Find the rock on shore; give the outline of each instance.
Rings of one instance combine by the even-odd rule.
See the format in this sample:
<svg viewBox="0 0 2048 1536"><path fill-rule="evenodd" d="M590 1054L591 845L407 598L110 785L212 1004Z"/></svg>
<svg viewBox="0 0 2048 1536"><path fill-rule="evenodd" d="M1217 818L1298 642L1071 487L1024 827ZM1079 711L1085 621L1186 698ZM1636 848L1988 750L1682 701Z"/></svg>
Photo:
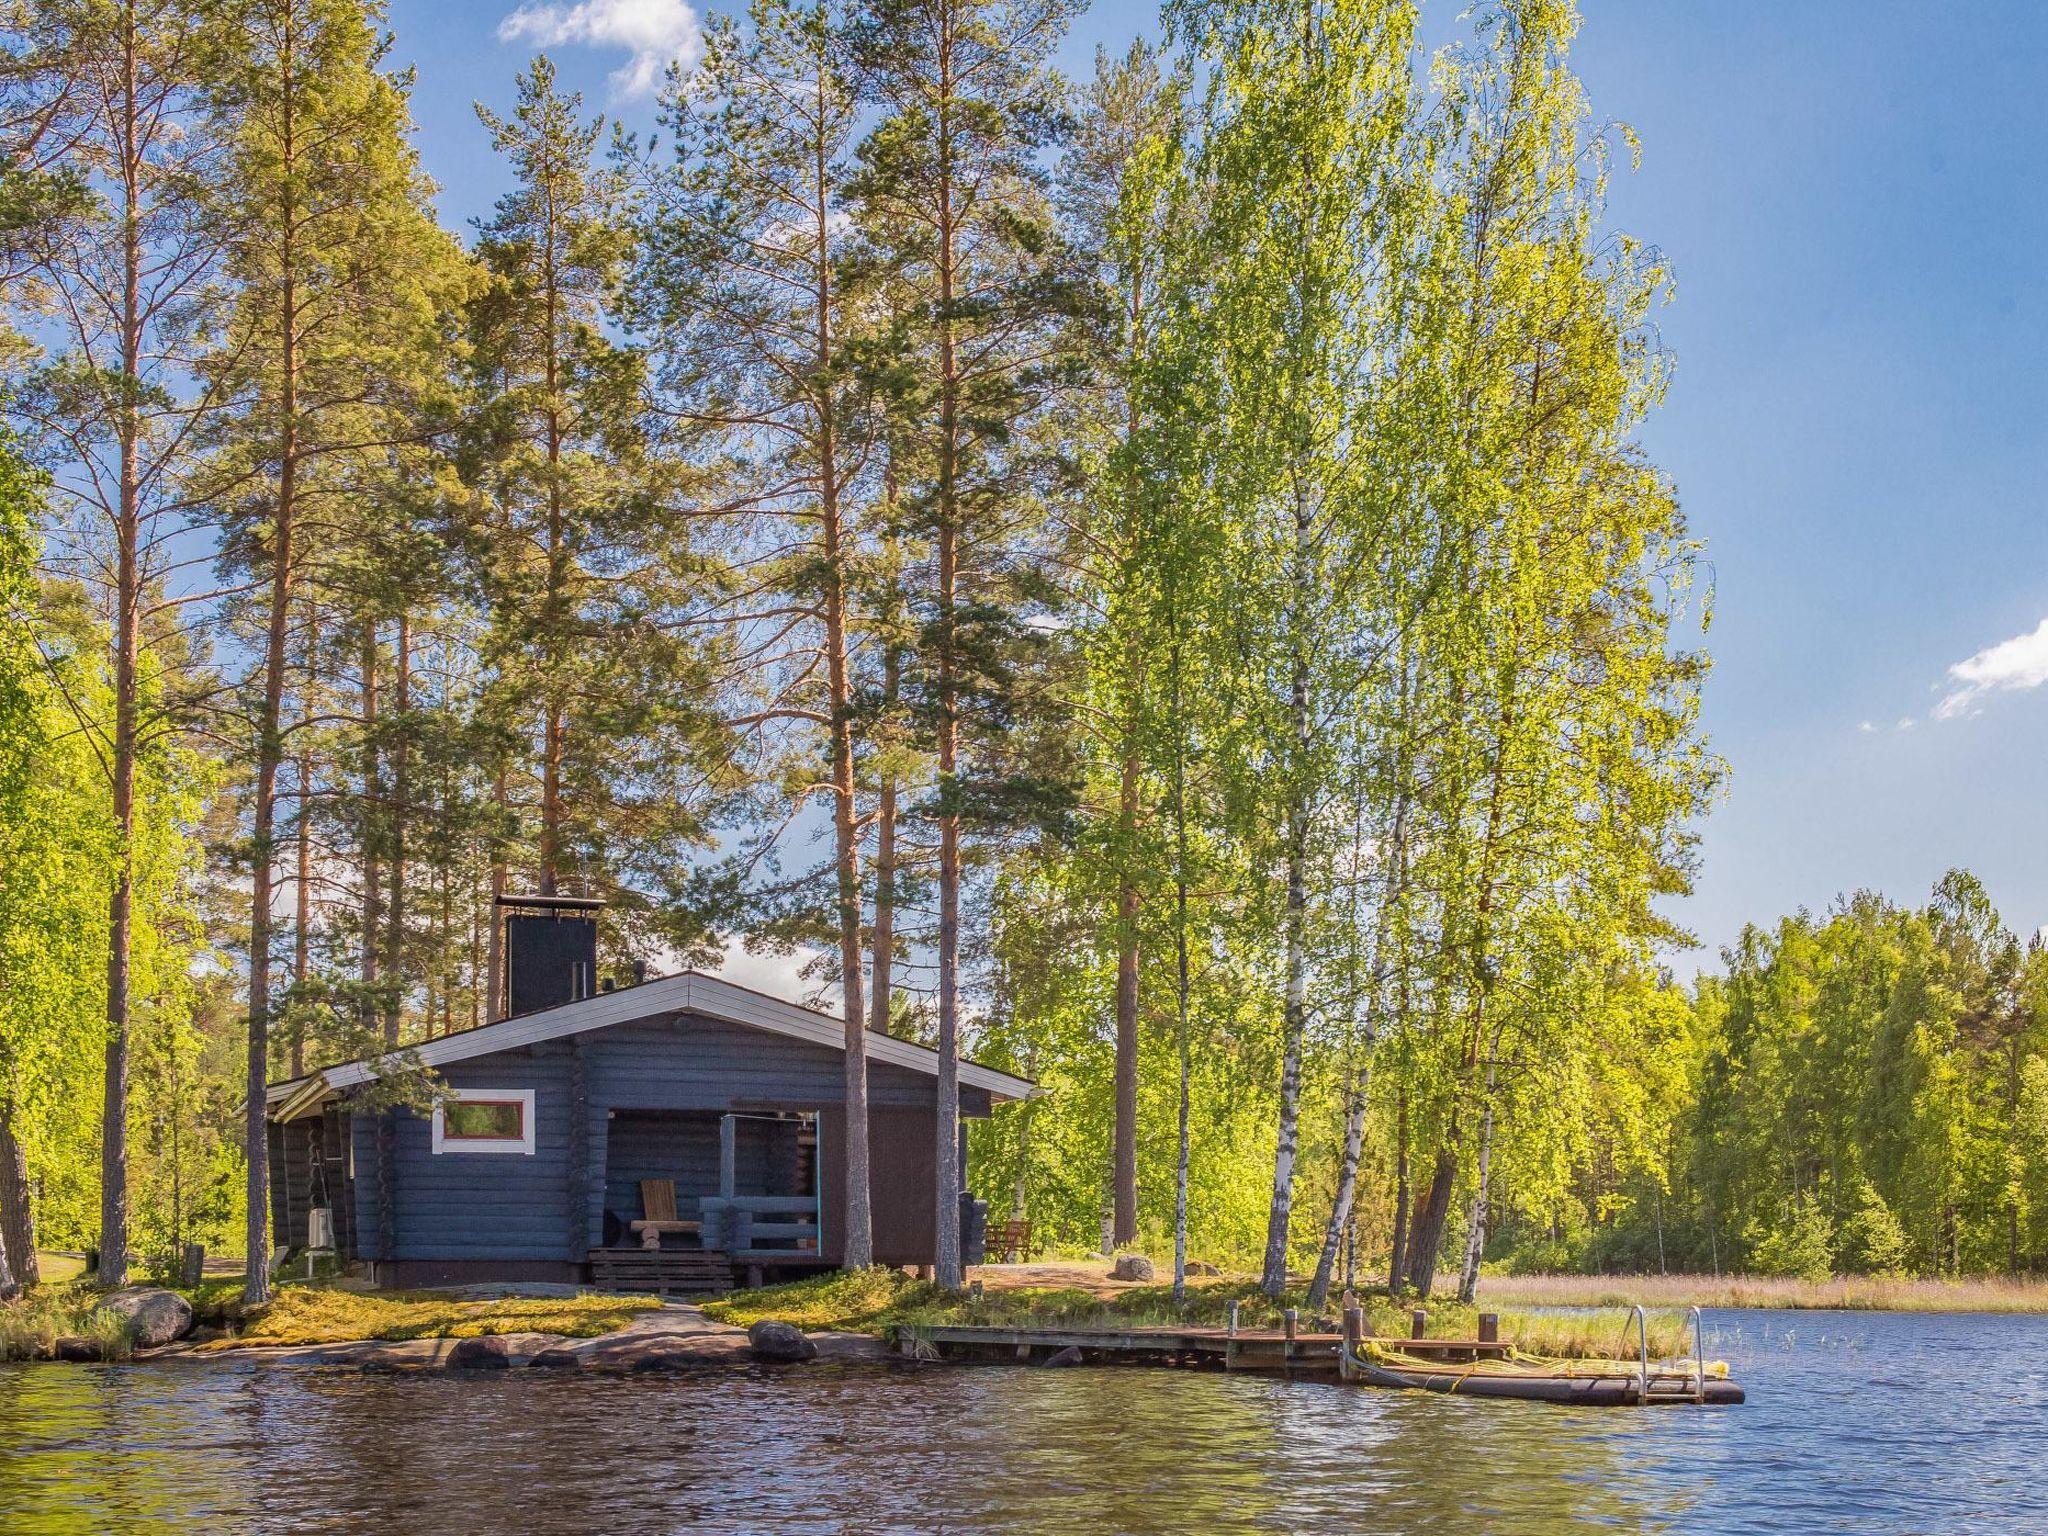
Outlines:
<svg viewBox="0 0 2048 1536"><path fill-rule="evenodd" d="M136 1348L156 1348L183 1337L193 1324L192 1308L182 1296L172 1291L153 1287L132 1287L110 1293L101 1304L104 1309L118 1315L126 1324Z"/></svg>
<svg viewBox="0 0 2048 1536"><path fill-rule="evenodd" d="M814 1344L796 1327L784 1321L761 1319L752 1324L747 1334L750 1350L756 1359L780 1363L796 1363L814 1359L818 1353Z"/></svg>

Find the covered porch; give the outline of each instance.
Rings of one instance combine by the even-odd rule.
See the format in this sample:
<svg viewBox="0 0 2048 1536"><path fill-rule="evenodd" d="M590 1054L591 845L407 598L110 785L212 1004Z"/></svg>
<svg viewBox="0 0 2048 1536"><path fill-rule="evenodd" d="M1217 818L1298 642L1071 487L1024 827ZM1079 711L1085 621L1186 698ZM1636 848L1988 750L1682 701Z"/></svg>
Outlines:
<svg viewBox="0 0 2048 1536"><path fill-rule="evenodd" d="M820 1112L783 1110L688 1110L620 1107L605 1113L601 1242L588 1253L594 1282L608 1288L668 1290L727 1290L738 1273L754 1284L770 1273L827 1266Z"/></svg>

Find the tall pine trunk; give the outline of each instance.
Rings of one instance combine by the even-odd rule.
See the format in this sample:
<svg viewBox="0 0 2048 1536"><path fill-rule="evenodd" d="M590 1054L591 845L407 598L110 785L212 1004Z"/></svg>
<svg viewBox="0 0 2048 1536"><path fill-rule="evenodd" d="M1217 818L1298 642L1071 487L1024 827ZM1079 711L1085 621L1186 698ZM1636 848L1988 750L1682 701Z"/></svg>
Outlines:
<svg viewBox="0 0 2048 1536"><path fill-rule="evenodd" d="M115 611L112 618L115 706L111 761L111 807L117 843L114 883L109 902L109 938L103 1097L99 1281L115 1288L126 1283L128 1238L128 1067L131 1000L134 793L138 739L141 574L141 351L145 320L141 292L144 258L141 213L141 178L146 149L141 136L140 63L135 4L125 3L121 9L120 166L123 230L120 340L124 395L119 414L119 482L115 526Z"/></svg>
<svg viewBox="0 0 2048 1536"><path fill-rule="evenodd" d="M843 995L845 1132L844 1265L857 1270L873 1263L867 1042L862 980L863 944L853 718L854 706L849 660L848 579L835 420L832 268L829 249L831 175L824 130L829 110L826 74L817 77L818 134L813 165L817 252L815 301L819 491L823 563L837 910Z"/></svg>
<svg viewBox="0 0 2048 1536"><path fill-rule="evenodd" d="M392 777L387 842L390 878L383 941L386 990L382 1001L384 1043L393 1048L399 1043L403 1003L406 989L404 961L407 869L407 826L410 809L408 732L410 728L411 688L410 618L402 607L396 622L392 736L390 756Z"/></svg>
<svg viewBox="0 0 2048 1536"><path fill-rule="evenodd" d="M306 613L307 633L300 714L301 745L295 760L295 785L297 793L293 881L294 895L292 986L295 996L303 997L310 976L312 899L311 886L312 753L309 740L314 710L313 636L317 620L310 603ZM306 1045L304 1024L300 1023L291 1031L289 1072L294 1079L305 1075Z"/></svg>
<svg viewBox="0 0 2048 1536"><path fill-rule="evenodd" d="M381 972L380 957L383 928L382 859L384 803L381 780L380 656L376 620L372 617L364 620L361 656L361 719L362 723L360 829L362 867L359 973L360 984L359 1020L365 1033L374 1027L379 1011L377 993Z"/></svg>
<svg viewBox="0 0 2048 1536"><path fill-rule="evenodd" d="M484 1022L494 1022L504 1016L506 1008L503 923L500 904L506 893L508 876L501 836L494 832L489 880L489 925L486 948L483 1012ZM506 775L502 767L494 776L492 790L493 807L502 821L508 802Z"/></svg>
<svg viewBox="0 0 2048 1536"><path fill-rule="evenodd" d="M958 490L961 376L955 341L956 266L952 103L955 91L951 8L944 6L938 52L937 183L939 192L936 249L939 314L938 528L938 715L937 769L940 805L938 957L938 1041L936 1155L936 1280L943 1289L958 1290L964 1282L960 1222L962 1191L958 1104L960 887L962 876L961 829L958 811L959 693L957 672Z"/></svg>
<svg viewBox="0 0 2048 1536"><path fill-rule="evenodd" d="M279 310L276 317L279 352L279 482L271 536L271 564L261 700L257 722L257 769L251 859L250 977L246 1094L247 1232L245 1300L258 1305L269 1298L269 1177L265 1089L267 1085L277 781L283 754L283 717L294 572L294 541L301 448L298 415L299 323L296 261L299 211L293 177L297 160L296 58L293 33L287 26L278 61L281 85L277 126L282 190L278 209Z"/></svg>

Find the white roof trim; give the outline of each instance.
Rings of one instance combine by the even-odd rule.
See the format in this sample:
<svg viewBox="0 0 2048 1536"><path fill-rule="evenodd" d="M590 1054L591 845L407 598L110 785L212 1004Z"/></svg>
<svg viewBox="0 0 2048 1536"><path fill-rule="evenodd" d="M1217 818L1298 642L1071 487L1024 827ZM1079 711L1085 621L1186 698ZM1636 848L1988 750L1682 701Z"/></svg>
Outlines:
<svg viewBox="0 0 2048 1536"><path fill-rule="evenodd" d="M429 1068L613 1025L689 1011L836 1049L844 1048L844 1024L831 1016L702 973L685 972L407 1047L403 1052ZM381 1057L341 1064L308 1076L269 1085L265 1101L275 1110L320 1086L313 1099L375 1078ZM930 1048L871 1031L867 1043L869 1058L936 1076L939 1056ZM1028 1098L1040 1090L1029 1080L963 1060L958 1064L959 1083L1011 1099Z"/></svg>

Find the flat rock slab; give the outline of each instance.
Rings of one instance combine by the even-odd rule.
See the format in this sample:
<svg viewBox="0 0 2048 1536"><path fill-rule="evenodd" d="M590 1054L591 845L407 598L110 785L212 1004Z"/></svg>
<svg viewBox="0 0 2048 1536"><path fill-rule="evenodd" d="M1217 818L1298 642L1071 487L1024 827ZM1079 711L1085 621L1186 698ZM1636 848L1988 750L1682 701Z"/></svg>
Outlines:
<svg viewBox="0 0 2048 1536"><path fill-rule="evenodd" d="M179 1344L137 1356L152 1359L229 1359L264 1365L351 1367L372 1371L481 1370L498 1368L472 1356L502 1356L503 1366L619 1372L657 1372L753 1365L759 1361L746 1330L712 1321L698 1307L672 1303L639 1315L624 1328L596 1338L574 1339L552 1334L514 1333L471 1339L432 1338L402 1341L376 1340L302 1346L260 1346L228 1351L201 1351ZM864 1334L814 1333L805 1336L820 1360L836 1362L883 1362L891 1358L883 1341Z"/></svg>

